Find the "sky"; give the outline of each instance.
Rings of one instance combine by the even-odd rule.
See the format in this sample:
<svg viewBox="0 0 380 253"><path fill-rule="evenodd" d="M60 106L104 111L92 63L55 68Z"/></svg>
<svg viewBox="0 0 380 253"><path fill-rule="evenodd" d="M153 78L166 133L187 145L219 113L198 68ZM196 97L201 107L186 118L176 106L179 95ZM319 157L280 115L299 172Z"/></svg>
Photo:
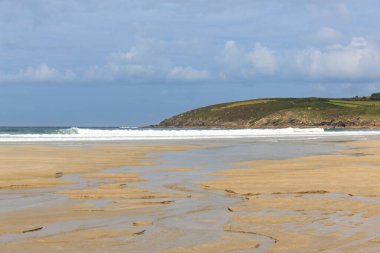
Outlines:
<svg viewBox="0 0 380 253"><path fill-rule="evenodd" d="M160 0L0 0L0 125L7 126L139 126L158 123L165 118L197 107L224 102L266 97L339 97L364 96L380 90L380 1L374 0L349 1L321 0L316 1L290 0L273 1L263 0Z"/></svg>

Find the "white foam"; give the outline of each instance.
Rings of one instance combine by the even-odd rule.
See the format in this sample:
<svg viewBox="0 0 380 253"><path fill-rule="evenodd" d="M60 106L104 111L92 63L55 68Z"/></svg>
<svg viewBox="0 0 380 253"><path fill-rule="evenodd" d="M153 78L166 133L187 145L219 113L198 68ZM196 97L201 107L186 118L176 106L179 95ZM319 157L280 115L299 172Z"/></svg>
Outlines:
<svg viewBox="0 0 380 253"><path fill-rule="evenodd" d="M312 128L302 129L296 128L274 129L229 129L185 130L141 129L115 129L111 130L78 128L71 128L60 131L54 134L0 134L0 142L48 142L81 141L101 141L124 140L175 140L198 139L219 139L242 138L296 138L300 137L312 138L328 136L380 136L380 130L371 130L329 131L319 128Z"/></svg>

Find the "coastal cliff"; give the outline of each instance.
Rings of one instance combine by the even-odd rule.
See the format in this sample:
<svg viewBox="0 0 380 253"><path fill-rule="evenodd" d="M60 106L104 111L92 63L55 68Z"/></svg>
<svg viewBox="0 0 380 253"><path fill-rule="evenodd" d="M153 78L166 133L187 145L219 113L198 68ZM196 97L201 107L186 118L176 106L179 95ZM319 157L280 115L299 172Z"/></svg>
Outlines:
<svg viewBox="0 0 380 253"><path fill-rule="evenodd" d="M259 99L218 104L204 107L186 112L180 114L164 120L155 127L170 128L285 128L289 127L306 128L318 127L321 128L380 128L380 101L363 98L342 99L320 98L270 98L266 99Z"/></svg>

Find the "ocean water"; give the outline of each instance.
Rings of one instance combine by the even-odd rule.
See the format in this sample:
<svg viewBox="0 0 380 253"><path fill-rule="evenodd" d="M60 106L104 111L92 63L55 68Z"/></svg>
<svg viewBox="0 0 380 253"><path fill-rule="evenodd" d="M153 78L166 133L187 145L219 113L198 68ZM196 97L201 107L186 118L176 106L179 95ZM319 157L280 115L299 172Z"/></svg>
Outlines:
<svg viewBox="0 0 380 253"><path fill-rule="evenodd" d="M169 129L147 128L123 127L0 127L0 142L56 142L95 141L122 141L145 140L186 140L209 139L270 139L276 140L279 139L311 139L327 137L339 137L350 136L355 137L380 136L380 130L368 130L332 129L310 128L303 129L295 128L273 129Z"/></svg>

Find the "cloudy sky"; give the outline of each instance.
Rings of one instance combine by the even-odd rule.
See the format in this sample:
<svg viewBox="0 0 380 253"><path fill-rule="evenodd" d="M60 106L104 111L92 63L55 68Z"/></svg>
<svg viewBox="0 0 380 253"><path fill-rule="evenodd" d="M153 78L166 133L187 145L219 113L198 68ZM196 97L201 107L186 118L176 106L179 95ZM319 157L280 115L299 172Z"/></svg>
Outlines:
<svg viewBox="0 0 380 253"><path fill-rule="evenodd" d="M317 1L219 0L211 1L147 0L0 0L0 125L141 125L157 123L164 118L182 111L214 103L263 97L296 97L307 96L342 97L369 94L380 89L380 1L374 0L348 1L321 0Z"/></svg>

